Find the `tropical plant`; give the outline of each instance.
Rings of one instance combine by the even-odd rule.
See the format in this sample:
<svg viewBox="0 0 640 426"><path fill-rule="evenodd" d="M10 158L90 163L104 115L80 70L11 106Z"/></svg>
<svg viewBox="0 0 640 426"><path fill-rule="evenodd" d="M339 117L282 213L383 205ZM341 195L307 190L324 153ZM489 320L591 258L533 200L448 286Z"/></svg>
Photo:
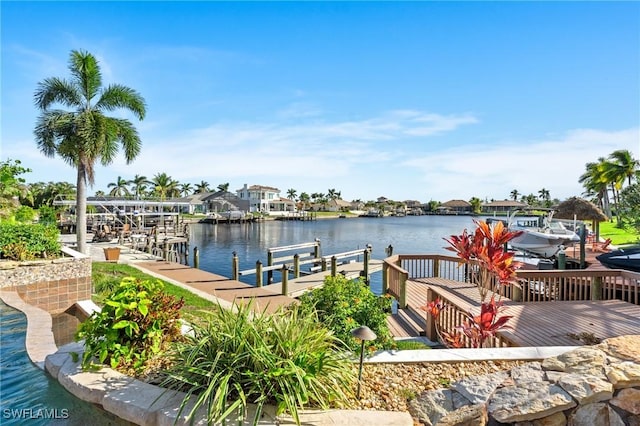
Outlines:
<svg viewBox="0 0 640 426"><path fill-rule="evenodd" d="M77 231L77 247L80 252L87 253L86 232L86 204L87 184L94 185L95 165L98 160L104 167L112 163L118 151L118 143L122 146L127 163L132 162L141 150L141 142L136 129L129 120L108 116L104 114L120 108L131 111L140 121L144 118L146 110L144 99L134 89L118 84L112 84L104 88L102 84L102 76L98 62L94 56L87 52L73 50L70 55L69 68L71 79L67 80L54 77L46 79L39 83L34 95L35 104L42 113L37 120L34 132L37 144L41 152L48 157L53 157L57 154L66 162L77 169L76 195ZM73 109L69 111L51 108L57 104Z"/></svg>
<svg viewBox="0 0 640 426"><path fill-rule="evenodd" d="M182 183L180 184L179 185L179 193L183 196L187 196L192 194L193 192L193 186L189 183Z"/></svg>
<svg viewBox="0 0 640 426"><path fill-rule="evenodd" d="M510 194L511 198L513 201L517 201L519 196L521 195L519 191L517 189L513 189Z"/></svg>
<svg viewBox="0 0 640 426"><path fill-rule="evenodd" d="M132 184L131 191L135 196L136 199L140 199L144 195L147 190L147 188L151 183L146 176L136 174L133 179L128 182L131 186Z"/></svg>
<svg viewBox="0 0 640 426"><path fill-rule="evenodd" d="M635 183L628 186L620 192L620 203L619 212L625 223L629 225L640 232L640 183Z"/></svg>
<svg viewBox="0 0 640 426"><path fill-rule="evenodd" d="M40 258L45 259L59 257L60 253L59 232L55 226L49 226L41 224L14 224L6 223L0 223L0 258L10 259L19 261L36 259Z"/></svg>
<svg viewBox="0 0 640 426"><path fill-rule="evenodd" d="M180 336L180 310L184 302L164 293L162 281L156 280L137 280L132 277L125 277L112 294L106 299L101 311L93 313L87 320L81 323L76 334L76 340L84 340L85 351L82 357L82 368L87 369L94 367L95 358L101 364L106 364L125 373L138 373L144 371L147 363L167 350L171 342L178 340Z"/></svg>
<svg viewBox="0 0 640 426"><path fill-rule="evenodd" d="M482 209L482 201L477 197L472 197L469 201L473 214L477 214L481 213Z"/></svg>
<svg viewBox="0 0 640 426"><path fill-rule="evenodd" d="M581 175L578 181L582 184L585 189L584 195L593 199L597 205L601 207L607 216L611 219L612 215L609 202L608 189L609 183L605 172L606 170L606 160L603 158L599 158L597 163L591 162L586 164L586 172Z"/></svg>
<svg viewBox="0 0 640 426"><path fill-rule="evenodd" d="M217 190L221 192L227 192L229 189L230 184L228 183L222 183L217 186Z"/></svg>
<svg viewBox="0 0 640 426"><path fill-rule="evenodd" d="M523 231L509 231L502 221L497 221L490 225L486 221L474 220L476 231L470 235L465 228L461 235L454 235L443 239L450 245L444 248L455 253L459 258L461 264L466 264L474 271L470 274L470 278L476 285L483 303L489 291L498 294L500 285L517 285L516 272L522 264L514 260L515 253L505 250L506 244L513 238L520 235Z"/></svg>
<svg viewBox="0 0 640 426"><path fill-rule="evenodd" d="M154 187L153 191L154 195L159 197L162 201L169 197L177 196L179 193L178 185L179 187L179 182L175 180L164 172L155 175L151 182Z"/></svg>
<svg viewBox="0 0 640 426"><path fill-rule="evenodd" d="M118 197L122 197L129 196L130 192L127 186L131 182L118 176L116 183L108 183L107 187L112 188L108 195Z"/></svg>
<svg viewBox="0 0 640 426"><path fill-rule="evenodd" d="M287 190L287 198L292 199L290 200L295 200L296 194L297 196L297 192L295 189L291 188Z"/></svg>
<svg viewBox="0 0 640 426"><path fill-rule="evenodd" d="M368 350L387 349L394 347L393 341L386 320L391 311L392 298L388 295L378 296L372 292L362 279L352 280L340 275L326 277L323 286L306 293L299 298L302 309L309 311L316 311L319 319L329 329L354 352L360 352L361 343L351 335L351 330L363 325L368 326L377 336L376 340L368 342Z"/></svg>
<svg viewBox="0 0 640 426"><path fill-rule="evenodd" d="M204 181L199 182L201 183L195 185L195 192L198 193L203 193L208 192L210 191L210 187L208 182Z"/></svg>
<svg viewBox="0 0 640 426"><path fill-rule="evenodd" d="M495 302L495 294L493 294L489 302L481 303L480 312L477 316L470 311L463 314L464 318L461 325L455 327L452 332L448 332L440 331L438 318L441 312L448 308L442 300L438 298L424 306L420 308L427 312L434 320L436 330L440 340L448 347L453 348L460 348L465 347L465 336L473 348L482 348L486 340L494 337L497 332L503 329L508 329L513 328L506 323L513 316L499 315L504 309L501 302Z"/></svg>
<svg viewBox="0 0 640 426"><path fill-rule="evenodd" d="M203 325L195 324L183 342L178 343L173 365L162 385L170 389L179 389L186 393L177 416L186 415L188 421L193 421L197 410L206 409L208 423L220 424L228 420L258 424L265 404L275 404L277 414L288 412L299 425L299 410L305 407L314 406L326 409L333 403L344 403L350 395L355 376L350 360L344 356L342 343L328 330L320 325L316 317L296 307L270 315L264 312L253 313L252 305L234 305L232 309L214 308ZM246 419L248 403L255 403L257 408L254 419Z"/></svg>
<svg viewBox="0 0 640 426"><path fill-rule="evenodd" d="M22 174L30 172L31 170L22 166L20 160L9 160L0 162L0 219L10 217L20 205L19 200L20 197L27 197L30 192L28 187L25 183L25 179L21 177Z"/></svg>

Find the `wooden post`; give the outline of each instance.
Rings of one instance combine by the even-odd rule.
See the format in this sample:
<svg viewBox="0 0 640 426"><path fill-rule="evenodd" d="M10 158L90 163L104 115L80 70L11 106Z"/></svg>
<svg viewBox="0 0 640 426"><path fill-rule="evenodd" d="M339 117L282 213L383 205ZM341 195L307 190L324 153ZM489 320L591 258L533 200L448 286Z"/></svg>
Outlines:
<svg viewBox="0 0 640 426"><path fill-rule="evenodd" d="M263 276L262 263L260 260L256 261L256 286L258 287L262 287L263 285Z"/></svg>
<svg viewBox="0 0 640 426"><path fill-rule="evenodd" d="M389 289L389 282L388 284L389 276L389 267L386 261L384 263L383 261L382 272L382 293L383 295L388 293Z"/></svg>
<svg viewBox="0 0 640 426"><path fill-rule="evenodd" d="M194 268L199 269L199 251L198 247L194 247Z"/></svg>
<svg viewBox="0 0 640 426"><path fill-rule="evenodd" d="M434 259L433 262L433 277L439 277L439 265L440 267L439 259Z"/></svg>
<svg viewBox="0 0 640 426"><path fill-rule="evenodd" d="M269 250L267 254L267 266L269 266L269 267L273 265L273 253ZM267 284L271 284L273 279L273 274L272 270L269 270L267 273Z"/></svg>
<svg viewBox="0 0 640 426"><path fill-rule="evenodd" d="M602 277L592 277L591 286L591 300L602 300Z"/></svg>
<svg viewBox="0 0 640 426"><path fill-rule="evenodd" d="M399 274L400 286L400 296L398 301L399 305L399 308L403 309L406 308L407 304L407 297L406 282L408 277L406 273L405 274L404 272Z"/></svg>
<svg viewBox="0 0 640 426"><path fill-rule="evenodd" d="M239 276L239 267L237 254L234 250L232 258L232 279L234 280L238 280Z"/></svg>
<svg viewBox="0 0 640 426"><path fill-rule="evenodd" d="M337 260L336 256L332 256L331 261L331 276L334 277L336 276L337 270Z"/></svg>
<svg viewBox="0 0 640 426"><path fill-rule="evenodd" d="M316 244L314 247L314 258L317 259L321 257L321 248L320 241L317 237L315 240Z"/></svg>
<svg viewBox="0 0 640 426"><path fill-rule="evenodd" d="M513 302L522 302L522 288L516 284L512 284L512 294L511 294Z"/></svg>
<svg viewBox="0 0 640 426"><path fill-rule="evenodd" d="M425 335L430 341L434 342L438 342L439 338L438 340L436 325L436 320L428 313L426 313L425 331ZM427 289L427 299L425 305L429 303L434 300L433 290Z"/></svg>
<svg viewBox="0 0 640 426"><path fill-rule="evenodd" d="M371 249L371 245L368 245L363 254L363 264L364 262L363 269L364 279L366 284L369 285L369 261Z"/></svg>
<svg viewBox="0 0 640 426"><path fill-rule="evenodd" d="M166 261L168 261L168 254L169 248L168 250L169 245L167 240L165 239L163 243L163 259Z"/></svg>
<svg viewBox="0 0 640 426"><path fill-rule="evenodd" d="M326 259L323 258L321 264L321 270L323 271L327 271L327 263Z"/></svg>
<svg viewBox="0 0 640 426"><path fill-rule="evenodd" d="M285 264L284 266L283 264L281 273L282 275L282 283L281 281L282 287L282 295L287 296L288 296L288 268Z"/></svg>
<svg viewBox="0 0 640 426"><path fill-rule="evenodd" d="M294 278L299 278L300 274L300 258L299 254L296 253L294 256Z"/></svg>
<svg viewBox="0 0 640 426"><path fill-rule="evenodd" d="M580 237L580 269L586 269L586 228L584 224L584 222L581 226Z"/></svg>

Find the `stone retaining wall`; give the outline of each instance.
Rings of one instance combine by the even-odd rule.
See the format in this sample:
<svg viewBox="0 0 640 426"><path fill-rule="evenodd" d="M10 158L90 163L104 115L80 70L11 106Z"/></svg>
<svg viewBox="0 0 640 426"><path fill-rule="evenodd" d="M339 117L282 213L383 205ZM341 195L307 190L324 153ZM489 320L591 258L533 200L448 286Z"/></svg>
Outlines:
<svg viewBox="0 0 640 426"><path fill-rule="evenodd" d="M607 339L599 345L580 347L564 354L525 364L510 371L466 378L451 385L449 389L441 389L424 392L410 403L411 415L424 425L461 425L514 424L520 426L547 425L597 426L620 425L640 426L640 334Z"/></svg>
<svg viewBox="0 0 640 426"><path fill-rule="evenodd" d="M92 269L91 258L68 248L61 249L68 257L47 261L43 260L24 262L0 262L0 289L16 291L25 302L53 314L63 312L79 300L86 300L91 298L92 288L91 273Z"/></svg>

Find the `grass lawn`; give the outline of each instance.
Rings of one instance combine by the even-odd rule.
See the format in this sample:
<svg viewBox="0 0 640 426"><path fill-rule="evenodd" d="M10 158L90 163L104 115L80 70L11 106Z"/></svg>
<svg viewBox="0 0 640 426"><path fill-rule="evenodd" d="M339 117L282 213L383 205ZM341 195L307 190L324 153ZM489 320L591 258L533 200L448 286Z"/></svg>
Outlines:
<svg viewBox="0 0 640 426"><path fill-rule="evenodd" d="M599 224L600 230L600 237L603 239L611 239L612 244L616 246L623 246L627 245L640 244L640 234L631 228L617 228L615 220L612 222L602 222Z"/></svg>
<svg viewBox="0 0 640 426"><path fill-rule="evenodd" d="M129 265L106 262L92 262L92 280L95 288L112 288L120 283L121 279L128 276L143 280L147 279L156 280L157 278L144 273L137 269ZM181 311L183 318L190 321L201 316L199 311L213 309L218 305L206 299L200 297L187 290L166 281L159 280L163 282L165 291L177 298L184 298L185 304ZM93 296L93 301L102 306L102 296L98 294Z"/></svg>

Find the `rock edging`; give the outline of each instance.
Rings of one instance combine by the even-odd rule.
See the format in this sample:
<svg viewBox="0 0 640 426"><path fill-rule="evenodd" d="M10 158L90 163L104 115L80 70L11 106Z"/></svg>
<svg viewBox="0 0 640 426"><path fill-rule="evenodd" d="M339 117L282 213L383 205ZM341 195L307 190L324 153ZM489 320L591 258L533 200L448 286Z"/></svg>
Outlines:
<svg viewBox="0 0 640 426"><path fill-rule="evenodd" d="M504 372L466 378L453 384L447 389L441 389L424 392L409 403L411 415L423 425L469 425L480 426L492 423L523 425L564 425L568 423L573 426L640 425L640 334L607 339L596 346L584 346L563 354L547 358L540 362L531 362Z"/></svg>

